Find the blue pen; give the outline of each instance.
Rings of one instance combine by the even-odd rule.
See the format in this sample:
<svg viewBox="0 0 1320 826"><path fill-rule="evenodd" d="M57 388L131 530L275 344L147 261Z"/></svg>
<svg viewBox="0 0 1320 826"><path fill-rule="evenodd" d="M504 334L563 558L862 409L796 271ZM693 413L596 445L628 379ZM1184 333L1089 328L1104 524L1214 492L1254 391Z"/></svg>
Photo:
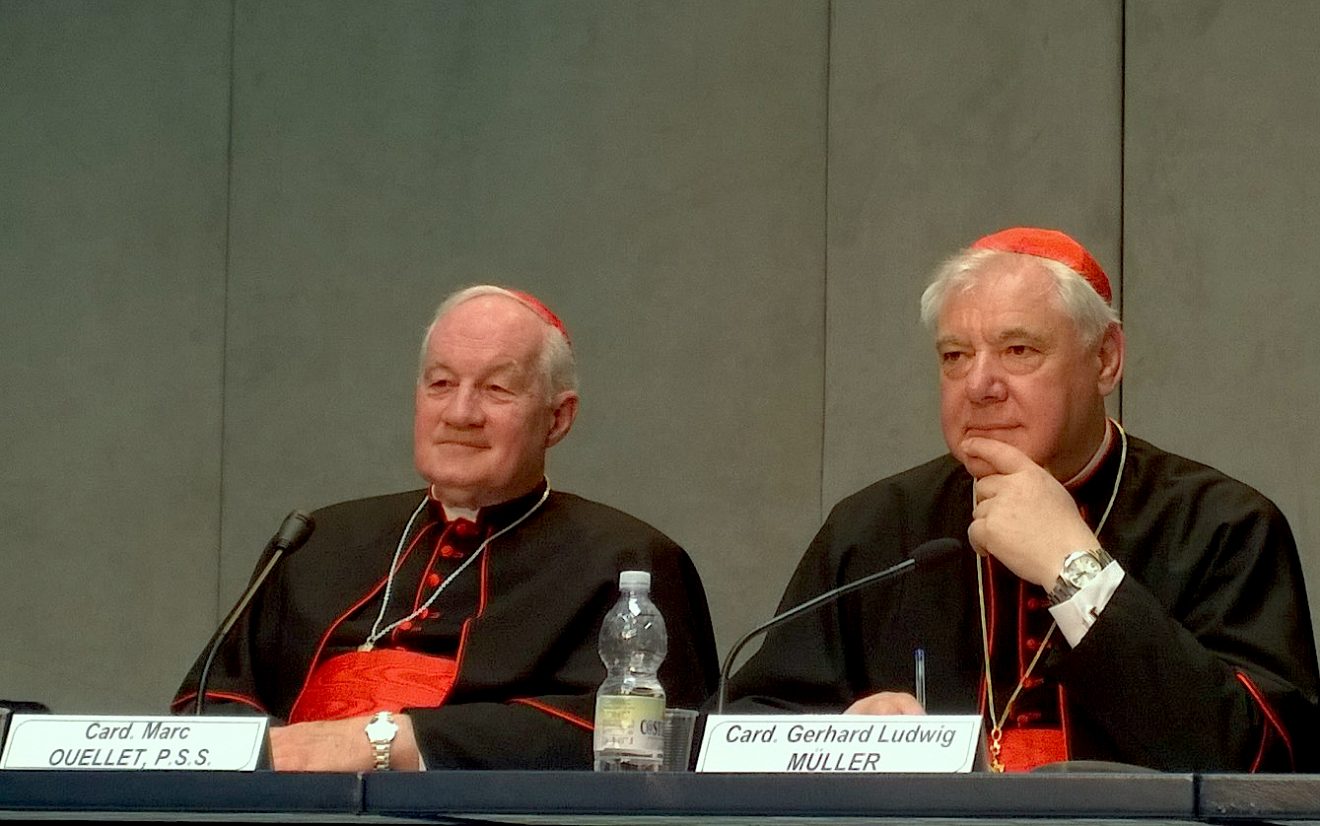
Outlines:
<svg viewBox="0 0 1320 826"><path fill-rule="evenodd" d="M926 682L925 653L923 648L917 647L914 652L915 680L915 695L917 702L924 710L926 707Z"/></svg>

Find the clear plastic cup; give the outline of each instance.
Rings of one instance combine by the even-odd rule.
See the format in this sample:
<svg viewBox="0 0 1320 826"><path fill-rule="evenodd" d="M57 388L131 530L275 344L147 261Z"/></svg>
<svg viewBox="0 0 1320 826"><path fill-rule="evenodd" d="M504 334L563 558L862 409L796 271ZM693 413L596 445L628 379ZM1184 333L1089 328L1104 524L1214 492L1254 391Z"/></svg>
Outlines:
<svg viewBox="0 0 1320 826"><path fill-rule="evenodd" d="M695 709L667 708L664 715L664 751L662 771L688 772L695 725L698 713Z"/></svg>

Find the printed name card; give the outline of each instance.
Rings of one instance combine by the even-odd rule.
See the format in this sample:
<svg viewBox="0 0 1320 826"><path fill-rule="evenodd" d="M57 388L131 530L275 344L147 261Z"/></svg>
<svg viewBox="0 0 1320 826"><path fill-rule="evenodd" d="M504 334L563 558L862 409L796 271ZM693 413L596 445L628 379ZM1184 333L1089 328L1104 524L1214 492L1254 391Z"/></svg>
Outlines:
<svg viewBox="0 0 1320 826"><path fill-rule="evenodd" d="M266 717L240 716L126 716L14 714L0 761L0 769L178 770L253 771L262 755L268 721Z"/></svg>
<svg viewBox="0 0 1320 826"><path fill-rule="evenodd" d="M976 715L915 716L865 715L711 715L708 720L696 767L697 772L762 773L863 773L916 772L957 773L971 772L982 756L982 720Z"/></svg>

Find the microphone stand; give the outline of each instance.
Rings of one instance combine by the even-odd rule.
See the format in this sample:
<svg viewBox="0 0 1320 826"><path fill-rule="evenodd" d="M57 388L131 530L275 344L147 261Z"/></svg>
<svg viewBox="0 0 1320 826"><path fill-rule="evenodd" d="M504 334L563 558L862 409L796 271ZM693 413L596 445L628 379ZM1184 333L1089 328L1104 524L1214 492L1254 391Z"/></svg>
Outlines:
<svg viewBox="0 0 1320 826"><path fill-rule="evenodd" d="M266 564L248 586L239 601L229 613L212 639L197 683L197 697L194 708L194 716L203 715L206 698L206 686L213 663L222 642L254 597L270 573L283 557L302 546L310 536L316 524L311 516L295 510L284 519L279 530L268 545L271 555Z"/></svg>
<svg viewBox="0 0 1320 826"><path fill-rule="evenodd" d="M825 592L777 615L743 635L732 647L721 668L716 709L716 714L722 714L726 701L728 679L736 656L751 639L772 629L789 620L859 589L904 573L918 566L924 567L962 548L962 543L950 538L941 538L926 542L919 546L908 559L896 565Z"/></svg>

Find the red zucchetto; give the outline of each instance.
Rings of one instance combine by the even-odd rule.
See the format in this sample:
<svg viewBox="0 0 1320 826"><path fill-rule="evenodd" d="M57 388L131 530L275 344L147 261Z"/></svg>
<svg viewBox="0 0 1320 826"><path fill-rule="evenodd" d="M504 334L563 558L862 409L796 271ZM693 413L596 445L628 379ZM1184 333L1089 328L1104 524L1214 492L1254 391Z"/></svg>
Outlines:
<svg viewBox="0 0 1320 826"><path fill-rule="evenodd" d="M1082 245L1070 236L1057 230L1027 227L1014 227L986 235L972 244L971 248L1033 255L1062 263L1082 276L1108 304L1112 302L1112 292L1109 280L1100 265Z"/></svg>
<svg viewBox="0 0 1320 826"><path fill-rule="evenodd" d="M521 290L507 288L509 293L515 296L545 321L560 332L571 348L572 342L563 322L548 306L531 294Z"/></svg>

